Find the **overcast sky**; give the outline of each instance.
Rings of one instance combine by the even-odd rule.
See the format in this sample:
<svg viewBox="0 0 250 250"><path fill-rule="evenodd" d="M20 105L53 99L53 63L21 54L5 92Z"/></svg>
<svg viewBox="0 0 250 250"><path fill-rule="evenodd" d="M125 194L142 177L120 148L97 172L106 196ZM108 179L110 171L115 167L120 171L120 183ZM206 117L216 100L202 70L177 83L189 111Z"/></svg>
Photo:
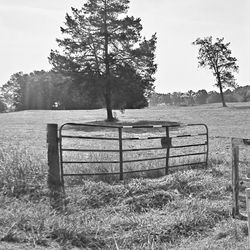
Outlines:
<svg viewBox="0 0 250 250"><path fill-rule="evenodd" d="M232 55L237 58L240 70L237 79L239 85L250 85L250 6L250 0L131 0L129 14L142 19L143 28L143 35L150 36L156 32L158 39L156 57L158 68L155 85L157 92L164 93L176 91L187 91L191 89L196 91L202 89L213 90L214 79L210 71L205 69L197 68L197 58L198 48L190 44L197 38L209 36L218 37L225 37L226 42L231 42ZM29 73L35 70L48 70L52 68L47 59L51 49L57 49L55 39L60 36L60 28L63 24L66 12L70 12L70 7L80 7L84 0L0 0L0 30L1 34L0 45L0 85L6 83L12 74L21 71Z"/></svg>

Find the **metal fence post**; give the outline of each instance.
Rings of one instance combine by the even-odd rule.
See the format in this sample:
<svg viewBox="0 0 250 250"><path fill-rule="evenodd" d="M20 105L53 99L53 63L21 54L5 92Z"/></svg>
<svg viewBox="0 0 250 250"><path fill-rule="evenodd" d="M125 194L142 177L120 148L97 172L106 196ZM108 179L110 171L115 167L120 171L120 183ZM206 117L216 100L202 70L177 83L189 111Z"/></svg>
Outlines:
<svg viewBox="0 0 250 250"><path fill-rule="evenodd" d="M123 180L124 179L123 174L123 154L122 139L122 127L120 127L118 128L119 132L119 153L120 169L120 180Z"/></svg>
<svg viewBox="0 0 250 250"><path fill-rule="evenodd" d="M168 175L169 171L169 159L170 151L170 147L169 143L167 143L166 159L165 176L166 175ZM170 138L169 140L169 127L166 127L166 136L167 142L169 142Z"/></svg>
<svg viewBox="0 0 250 250"><path fill-rule="evenodd" d="M56 124L47 124L47 135L48 157L48 185L50 192L50 198L51 206L55 209L62 209L63 207L63 188L61 179L60 174L59 153L58 146L58 125Z"/></svg>
<svg viewBox="0 0 250 250"><path fill-rule="evenodd" d="M234 218L240 215L239 212L239 145L234 142L234 138L232 138L232 200L233 198L232 214L233 218Z"/></svg>

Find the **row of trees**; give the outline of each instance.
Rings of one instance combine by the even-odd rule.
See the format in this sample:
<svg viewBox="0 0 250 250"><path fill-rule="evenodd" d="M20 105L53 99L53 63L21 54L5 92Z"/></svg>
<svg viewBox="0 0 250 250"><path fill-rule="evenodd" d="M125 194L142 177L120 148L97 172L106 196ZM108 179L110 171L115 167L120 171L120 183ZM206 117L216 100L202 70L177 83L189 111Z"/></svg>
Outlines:
<svg viewBox="0 0 250 250"><path fill-rule="evenodd" d="M207 101L208 94L206 90L199 90L199 91L195 93L195 92L191 90L185 93L180 92L176 92L164 94L156 93L152 94L151 98L150 99L150 106L154 106L163 104L168 105L186 105L201 104L205 104Z"/></svg>
<svg viewBox="0 0 250 250"><path fill-rule="evenodd" d="M66 77L59 73L42 71L35 71L29 74L17 73L11 76L10 80L1 88L0 95L0 113L8 109L10 110L49 109L96 109L105 107L105 101L102 97L101 90L98 94L98 88L92 83L87 83L78 79L79 82L74 81L70 78ZM126 85L118 92L113 95L114 107L118 109L135 108L142 108L147 106L149 101L150 106L154 106L163 104L168 105L197 105L209 103L217 103L221 102L221 97L220 93L213 91L208 92L203 89L196 92L190 90L186 93L178 92L163 94L153 92L150 96L150 98L146 98L143 88L138 87L137 91L134 90L135 86L131 84L131 89ZM224 102L250 102L250 86L243 87L238 87L232 90L227 89L224 93Z"/></svg>
<svg viewBox="0 0 250 250"><path fill-rule="evenodd" d="M203 89L196 92L189 90L190 91L184 93L180 92L176 92L164 94L155 93L151 95L150 102L150 106L163 105L161 104L170 105L179 105L184 106L199 105L209 103L217 103L221 102L221 94L215 91L213 91L207 92L207 91ZM228 89L227 90L223 92L224 102L249 102L250 100L250 86L246 85L248 86L238 87L232 90Z"/></svg>
<svg viewBox="0 0 250 250"><path fill-rule="evenodd" d="M29 74L24 74L20 72L13 74L8 82L1 87L0 111L7 109L13 110L44 109L90 109L105 108L105 100L103 95L103 86L93 81L87 81L84 76L78 75L75 77L66 76L60 73L51 71L35 71ZM119 82L119 88L114 88L113 92L112 105L113 108L121 109L132 108L142 108L148 105L147 99L147 95L150 90L149 88L145 89L145 85L142 85L140 81L131 81L131 83ZM120 75L127 79L131 79L132 75L126 76L124 72Z"/></svg>

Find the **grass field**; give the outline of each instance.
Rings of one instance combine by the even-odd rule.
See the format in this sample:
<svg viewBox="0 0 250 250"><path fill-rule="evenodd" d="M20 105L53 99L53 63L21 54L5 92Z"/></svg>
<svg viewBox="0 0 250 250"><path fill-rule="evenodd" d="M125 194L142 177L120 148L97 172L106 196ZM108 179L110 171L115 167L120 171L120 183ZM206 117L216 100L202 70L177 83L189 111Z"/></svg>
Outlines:
<svg viewBox="0 0 250 250"><path fill-rule="evenodd" d="M241 137L250 138L250 103L228 104L229 108L223 108L218 104L189 107L157 107L140 110L128 110L123 114L117 111L117 116L121 122L135 122L141 120L178 122L179 123L204 123L208 125L210 153L209 158L209 167L205 169L189 170L154 179L133 179L112 185L104 182L85 181L82 186L67 191L67 209L64 214L57 213L50 208L48 194L46 187L46 159L47 155L46 146L46 123L53 123L62 124L68 122L82 123L91 121L104 120L106 115L105 110L77 111L28 111L0 114L0 216L0 249L156 249L247 249L247 222L234 220L230 217L231 209L231 154L230 137ZM247 159L247 151L241 156Z"/></svg>

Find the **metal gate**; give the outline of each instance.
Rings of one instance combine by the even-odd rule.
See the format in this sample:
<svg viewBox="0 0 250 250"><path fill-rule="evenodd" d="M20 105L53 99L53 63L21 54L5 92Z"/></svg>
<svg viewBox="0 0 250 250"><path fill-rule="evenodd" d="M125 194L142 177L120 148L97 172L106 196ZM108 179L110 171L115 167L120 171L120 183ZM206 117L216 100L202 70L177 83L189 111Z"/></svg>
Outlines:
<svg viewBox="0 0 250 250"><path fill-rule="evenodd" d="M207 165L208 161L208 129L205 124L169 125L119 125L102 125L91 123L78 124L76 123L66 123L61 126L59 130L59 139L61 174L63 185L65 177L77 177L113 175L123 181L124 175L157 171L165 175L174 169L187 166Z"/></svg>

